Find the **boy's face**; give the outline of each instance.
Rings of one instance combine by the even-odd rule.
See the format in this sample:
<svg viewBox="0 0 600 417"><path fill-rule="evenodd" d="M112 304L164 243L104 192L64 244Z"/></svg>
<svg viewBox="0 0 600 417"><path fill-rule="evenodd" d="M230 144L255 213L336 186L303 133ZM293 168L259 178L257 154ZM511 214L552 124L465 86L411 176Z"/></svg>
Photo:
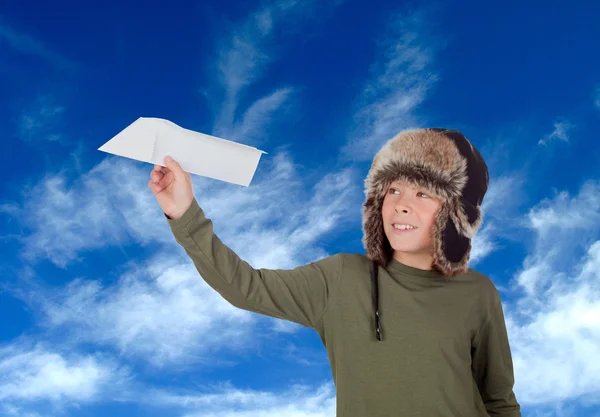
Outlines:
<svg viewBox="0 0 600 417"><path fill-rule="evenodd" d="M442 200L424 188L414 188L403 181L395 181L389 186L384 199L382 210L382 216L385 233L394 251L394 258L402 263L422 269L430 269L433 260L432 249L432 232L436 215L442 205ZM417 228L410 230L399 230L393 225L411 225Z"/></svg>

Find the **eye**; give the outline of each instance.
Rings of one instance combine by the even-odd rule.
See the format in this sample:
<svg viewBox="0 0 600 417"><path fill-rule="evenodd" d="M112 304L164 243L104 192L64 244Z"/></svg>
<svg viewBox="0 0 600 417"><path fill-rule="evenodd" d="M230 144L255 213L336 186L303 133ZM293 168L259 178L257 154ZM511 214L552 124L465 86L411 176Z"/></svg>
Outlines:
<svg viewBox="0 0 600 417"><path fill-rule="evenodd" d="M426 194L422 192L417 193L420 194L428 198L430 197Z"/></svg>

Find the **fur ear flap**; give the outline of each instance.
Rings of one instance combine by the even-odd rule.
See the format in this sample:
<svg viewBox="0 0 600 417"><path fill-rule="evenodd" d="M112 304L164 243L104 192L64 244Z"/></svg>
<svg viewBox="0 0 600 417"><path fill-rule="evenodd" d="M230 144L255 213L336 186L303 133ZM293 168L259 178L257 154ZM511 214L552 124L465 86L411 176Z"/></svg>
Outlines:
<svg viewBox="0 0 600 417"><path fill-rule="evenodd" d="M483 212L480 206L475 206L465 199L460 199L454 203L456 207L456 209L450 213L453 222L458 233L466 237L471 238L475 236L482 223L483 217Z"/></svg>
<svg viewBox="0 0 600 417"><path fill-rule="evenodd" d="M382 212L383 199L378 198L374 195L369 196L364 204L363 215L363 228L364 232L363 239L363 244L366 249L366 254L369 259L376 262L380 265L385 266L391 258L393 254L393 250L385 234L381 212Z"/></svg>
<svg viewBox="0 0 600 417"><path fill-rule="evenodd" d="M457 263L461 262L471 247L470 243L470 239L460 234L459 234L453 221L449 219L443 234L441 246L444 253L449 262L453 263Z"/></svg>
<svg viewBox="0 0 600 417"><path fill-rule="evenodd" d="M470 239L459 232L452 218L452 214L455 210L457 202L455 201L444 202L436 217L432 234L433 252L433 267L442 274L449 278L468 271L468 262L470 257L471 243Z"/></svg>

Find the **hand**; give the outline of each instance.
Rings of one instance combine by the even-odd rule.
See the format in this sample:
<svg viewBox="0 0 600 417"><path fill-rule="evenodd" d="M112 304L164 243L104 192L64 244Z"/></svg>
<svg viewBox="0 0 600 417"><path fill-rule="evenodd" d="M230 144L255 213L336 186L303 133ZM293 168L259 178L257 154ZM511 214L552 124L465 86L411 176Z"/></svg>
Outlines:
<svg viewBox="0 0 600 417"><path fill-rule="evenodd" d="M166 168L156 164L150 175L151 180L148 182L148 186L152 191L164 213L174 219L179 219L187 210L190 207L194 197L191 175L182 169L178 162L168 156L165 158Z"/></svg>

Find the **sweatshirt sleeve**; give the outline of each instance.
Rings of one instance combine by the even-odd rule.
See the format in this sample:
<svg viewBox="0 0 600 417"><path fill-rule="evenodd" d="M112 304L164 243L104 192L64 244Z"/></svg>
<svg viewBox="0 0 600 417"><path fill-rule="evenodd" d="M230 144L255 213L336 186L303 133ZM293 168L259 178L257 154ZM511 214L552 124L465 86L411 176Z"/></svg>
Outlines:
<svg viewBox="0 0 600 417"><path fill-rule="evenodd" d="M520 406L513 391L514 381L513 364L502 305L498 295L490 315L474 339L472 350L472 370L487 412L490 417L521 417Z"/></svg>
<svg viewBox="0 0 600 417"><path fill-rule="evenodd" d="M342 273L342 254L337 254L290 270L278 269L255 269L222 242L214 232L212 221L205 216L195 198L189 208L180 219L172 219L165 215L176 240L184 249L193 262L201 277L226 300L234 306L246 310L298 323L307 327L315 328L324 313Z"/></svg>

